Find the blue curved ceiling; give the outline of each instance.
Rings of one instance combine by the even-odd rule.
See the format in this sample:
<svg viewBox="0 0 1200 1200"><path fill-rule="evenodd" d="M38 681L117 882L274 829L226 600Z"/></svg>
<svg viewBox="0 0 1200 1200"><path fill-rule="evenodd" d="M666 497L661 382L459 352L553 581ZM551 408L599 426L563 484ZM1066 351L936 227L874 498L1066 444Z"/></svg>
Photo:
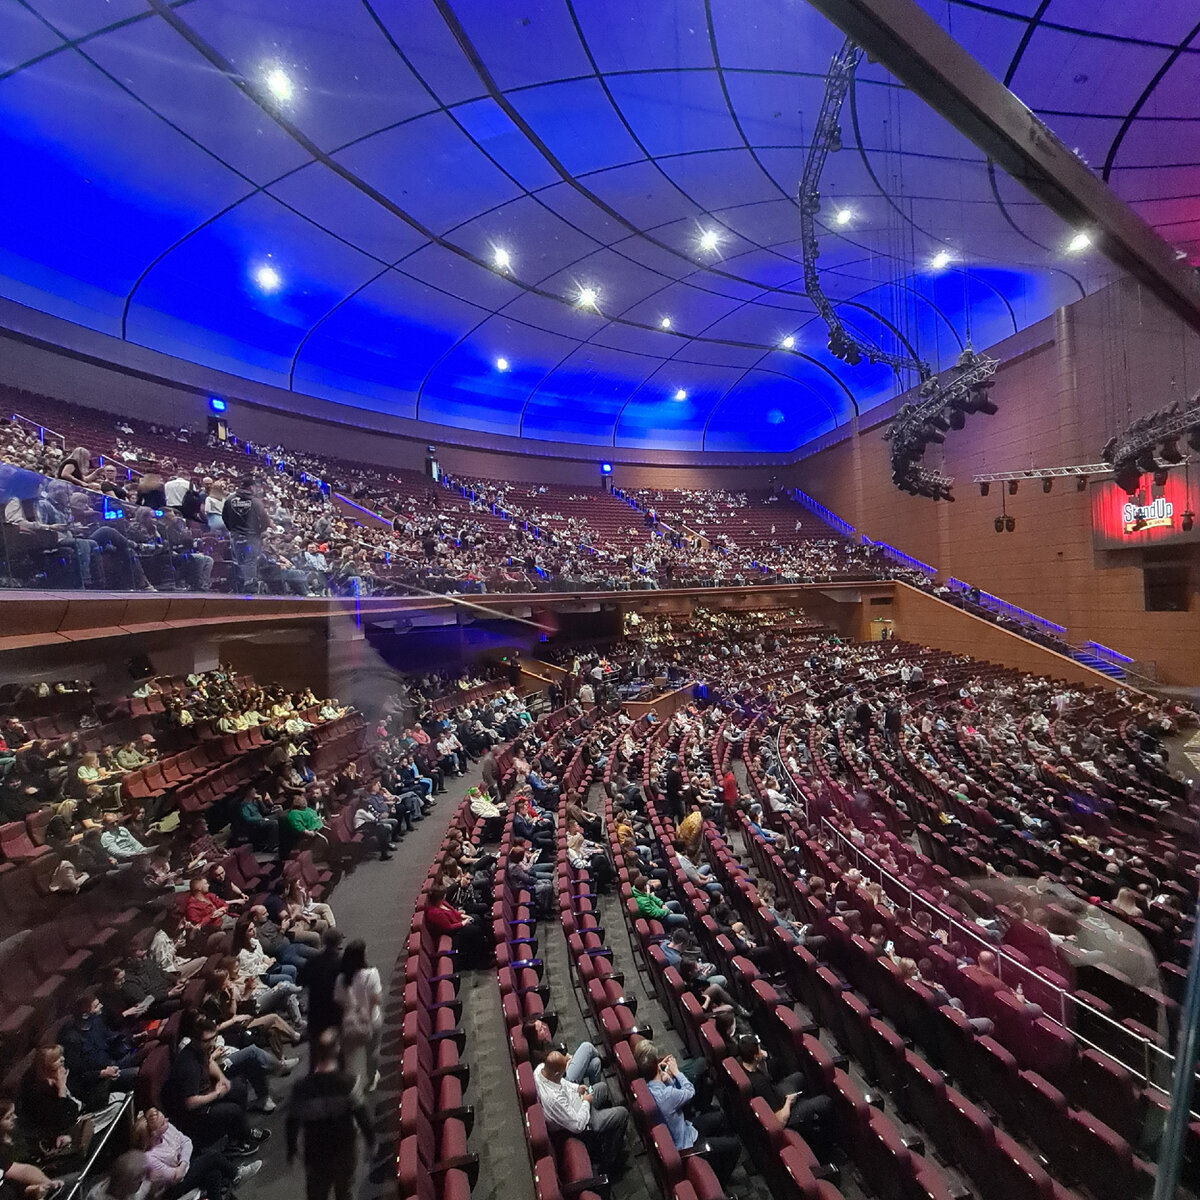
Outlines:
<svg viewBox="0 0 1200 1200"><path fill-rule="evenodd" d="M848 367L831 356L802 284L795 191L838 31L799 0L50 0L0 0L0 140L6 172L0 239L0 294L84 326L236 375L361 408L470 430L588 446L787 453L897 392L897 377L881 366ZM857 334L894 352L901 333L929 360L946 365L967 339L982 348L1113 277L1103 260L1066 251L1072 233L879 67L864 64L844 117L844 149L828 159L821 219L823 284ZM926 6L1176 243L1196 249L1194 87L1196 61L1182 3L1140 3L1134 29L1124 5L1065 0L1008 0L990 5L926 1ZM575 303L582 288L597 291L592 309Z"/></svg>

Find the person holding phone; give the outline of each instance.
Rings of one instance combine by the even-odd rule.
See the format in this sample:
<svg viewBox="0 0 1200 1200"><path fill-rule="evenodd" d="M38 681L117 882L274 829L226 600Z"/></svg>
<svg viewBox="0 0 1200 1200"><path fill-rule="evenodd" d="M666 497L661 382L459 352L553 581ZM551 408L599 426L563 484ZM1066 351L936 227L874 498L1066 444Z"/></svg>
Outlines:
<svg viewBox="0 0 1200 1200"><path fill-rule="evenodd" d="M738 1163L741 1148L739 1139L728 1132L723 1113L718 1109L697 1113L690 1122L682 1111L695 1097L695 1087L682 1071L673 1055L659 1053L656 1048L654 1053L645 1050L643 1072L650 1091L677 1150L704 1147L699 1151L707 1160L722 1187L726 1185Z"/></svg>
<svg viewBox="0 0 1200 1200"><path fill-rule="evenodd" d="M833 1102L827 1095L807 1096L805 1075L797 1071L773 1081L768 1066L768 1055L756 1036L749 1034L737 1038L738 1061L747 1075L753 1097L764 1099L782 1125L800 1134L821 1161L829 1161L834 1147Z"/></svg>

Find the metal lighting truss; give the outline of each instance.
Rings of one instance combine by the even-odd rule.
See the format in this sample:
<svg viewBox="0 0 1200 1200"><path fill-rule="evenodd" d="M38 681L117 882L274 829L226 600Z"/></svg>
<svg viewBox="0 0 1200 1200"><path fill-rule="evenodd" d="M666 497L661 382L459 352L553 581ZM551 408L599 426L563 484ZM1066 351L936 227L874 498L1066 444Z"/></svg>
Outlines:
<svg viewBox="0 0 1200 1200"><path fill-rule="evenodd" d="M1108 463L1098 463L1073 466L1062 466L979 474L972 476L973 483L985 483L1029 480L1034 481L1050 478L1101 476L1110 474L1112 469Z"/></svg>
<svg viewBox="0 0 1200 1200"><path fill-rule="evenodd" d="M929 364L912 356L892 354L874 345L861 341L846 329L821 287L817 261L820 252L815 229L815 218L820 209L820 180L828 153L841 148L840 112L863 52L852 40L847 39L832 60L826 77L824 94L799 188L799 203L805 291L829 331L828 347L834 356L853 366L865 357L872 363L883 363L897 370L916 370L923 381L932 374Z"/></svg>
<svg viewBox="0 0 1200 1200"><path fill-rule="evenodd" d="M998 365L997 360L967 348L962 353L952 376L944 381L932 376L922 384L917 402L903 405L883 436L891 442L891 460L894 482L898 488L919 495L951 500L952 479L917 465L929 441L944 442L944 433L953 428L961 428L968 413L996 410L986 398Z"/></svg>
<svg viewBox="0 0 1200 1200"><path fill-rule="evenodd" d="M1112 436L1102 449L1101 456L1111 469L1118 484L1131 494L1139 489L1141 474L1167 469L1182 462L1185 456L1177 445L1179 438L1186 438L1190 449L1200 451L1200 392L1184 408L1176 401L1152 413L1134 420L1123 433Z"/></svg>

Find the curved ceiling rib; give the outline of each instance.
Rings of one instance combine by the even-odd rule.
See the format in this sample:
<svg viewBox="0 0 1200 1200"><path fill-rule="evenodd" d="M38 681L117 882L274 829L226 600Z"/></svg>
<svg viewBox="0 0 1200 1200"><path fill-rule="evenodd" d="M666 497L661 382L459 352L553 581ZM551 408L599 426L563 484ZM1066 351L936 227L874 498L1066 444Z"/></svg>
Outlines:
<svg viewBox="0 0 1200 1200"><path fill-rule="evenodd" d="M832 425L893 398L898 381L880 365L848 366L828 355L803 283L798 200L788 187L808 152L801 114L816 113L828 58L843 36L808 6L762 0L688 0L675 7L609 0L602 20L577 0L538 0L525 17L489 0L322 0L321 5L254 6L238 0L15 0L0 9L0 44L13 48L0 78L0 147L10 168L0 240L0 295L168 354L336 401L348 422L359 408L585 446L791 453ZM1070 231L1040 206L1007 198L988 161L893 78L875 71L851 99L858 153L831 156L821 191L837 198L819 223L822 279L834 310L885 345L952 362L968 327L974 340L998 339L1113 278L1103 261L1063 256ZM1152 46L1155 78L1132 109L1103 86L1055 120L1106 116L1104 147L1086 146L1097 163L1133 129L1145 161L1147 96L1176 91L1170 65L1196 53L1180 30L1149 19L1146 39L1128 39L1100 5L1091 31L1053 23L1046 3L1030 19L1029 0L947 0L977 54L1001 17L1017 22L999 44L1021 47L998 66L1021 81L1049 33L1120 51ZM1161 229L1200 235L1178 172L1171 187L1114 168L1114 178L1137 180L1138 202L1162 204ZM273 297L255 288L254 263L273 251L286 283ZM597 313L580 313L572 288L586 280L602 290ZM270 95L266 66L275 63L296 85L290 100ZM925 256L953 239L957 253L938 275ZM714 252L692 245L706 224L724 239ZM513 250L510 270L491 262L496 244ZM1153 129L1159 143L1188 128L1176 122Z"/></svg>

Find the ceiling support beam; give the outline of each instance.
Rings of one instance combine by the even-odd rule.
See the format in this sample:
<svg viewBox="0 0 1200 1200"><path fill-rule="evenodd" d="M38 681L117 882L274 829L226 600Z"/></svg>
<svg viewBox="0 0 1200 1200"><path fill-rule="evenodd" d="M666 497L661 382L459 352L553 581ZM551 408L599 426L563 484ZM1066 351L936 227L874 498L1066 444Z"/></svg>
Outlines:
<svg viewBox="0 0 1200 1200"><path fill-rule="evenodd" d="M937 111L1018 182L1077 230L1086 230L1105 255L1147 287L1188 325L1200 332L1200 280L1146 222L1099 178L1025 105L984 68L913 0L809 0L810 4Z"/></svg>

